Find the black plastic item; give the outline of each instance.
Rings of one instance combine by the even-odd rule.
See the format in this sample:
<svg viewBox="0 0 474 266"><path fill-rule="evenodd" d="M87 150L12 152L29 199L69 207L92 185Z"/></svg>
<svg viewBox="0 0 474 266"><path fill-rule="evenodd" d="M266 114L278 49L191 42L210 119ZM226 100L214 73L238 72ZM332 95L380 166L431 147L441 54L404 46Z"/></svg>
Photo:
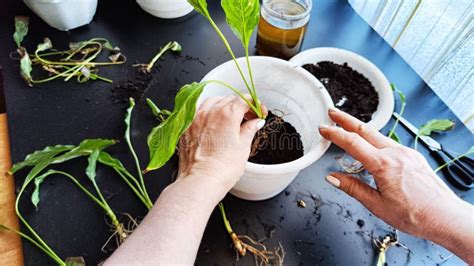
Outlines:
<svg viewBox="0 0 474 266"><path fill-rule="evenodd" d="M177 20L161 20L146 13L132 0L124 1L100 0L95 18L90 25L66 33L48 27L19 0L3 0L0 9L0 62L4 67L5 87L13 161L19 161L33 151L53 144L76 144L85 138L122 138L124 131L124 119L126 104L115 104L111 90L116 84L136 77L136 71L131 64L148 62L162 45L171 40L178 40L184 46L181 56L166 55L158 64L145 96L154 99L161 108L172 108L174 96L180 85L199 80L214 67L230 59L218 37L204 18L194 13ZM261 239L271 248L281 243L286 252L285 265L375 265L376 254L367 235L375 228L388 230L390 227L375 217L356 201L326 183L323 178L331 171L339 170L334 158L344 152L333 146L320 160L301 172L285 192L267 201L251 202L228 196L224 201L229 220L236 232ZM438 140L458 153L474 144L473 136L400 56L344 1L314 0L311 18L302 49L326 46L348 49L368 58L384 72L388 79L407 95L407 105L404 117L416 124L422 124L432 118L449 118L455 120L457 125L449 134L439 136ZM27 193L20 206L25 216L50 245L63 258L71 256L84 256L88 265L95 265L111 255L99 250L111 233L100 210L80 191L64 178L54 177L43 182L38 212L32 206ZM25 46L31 50L46 37L50 37L55 47L63 49L72 41L78 41L94 37L105 37L121 48L129 61L125 65L101 68L101 74L114 80L113 85L101 82L76 83L59 80L29 88L21 78L17 61L12 61L9 56L16 48L12 39L14 14L31 16L29 34L25 39ZM197 265L229 265L235 263L235 253L230 247L231 243L217 209L211 217L205 232L196 261ZM145 209L115 173L103 167L99 167L98 180L112 207L119 213L129 213L136 217L144 217ZM438 254L448 256L448 252L423 240L400 233L400 242L411 248L410 265L433 265L442 261ZM148 160L146 138L154 119L147 107L137 106L132 119L133 126L132 137L139 157L144 165ZM177 161L175 157L166 166L145 176L152 199L156 199L165 186L169 184L177 167ZM236 56L244 56L243 51L227 26L218 1L209 1L211 14L236 49ZM30 244L24 240L25 265L52 265L52 261ZM61 170L68 171L87 183L84 172L87 162L81 158L61 166ZM121 159L130 170L134 172L133 163L123 141L108 151ZM408 255L403 249L393 248L387 254L388 265L404 265ZM397 133L405 145L413 145L413 136L399 127ZM474 203L474 193L452 189L467 202ZM419 148L435 169L438 165L429 155L428 149ZM253 265L253 257L248 256L239 260L238 265ZM454 257L442 265L459 265L462 261ZM21 184L26 173L22 171L15 177L17 185ZM306 208L298 208L297 200L306 201ZM366 223L362 229L356 224L359 219Z"/></svg>
<svg viewBox="0 0 474 266"><path fill-rule="evenodd" d="M466 168L470 165L465 164L461 161L455 161L442 169L442 170L449 179L450 182L460 189L464 190L468 190L474 187L474 176L473 171ZM442 150L433 150L431 153L436 160L438 160L439 164L442 165L454 159L455 157Z"/></svg>

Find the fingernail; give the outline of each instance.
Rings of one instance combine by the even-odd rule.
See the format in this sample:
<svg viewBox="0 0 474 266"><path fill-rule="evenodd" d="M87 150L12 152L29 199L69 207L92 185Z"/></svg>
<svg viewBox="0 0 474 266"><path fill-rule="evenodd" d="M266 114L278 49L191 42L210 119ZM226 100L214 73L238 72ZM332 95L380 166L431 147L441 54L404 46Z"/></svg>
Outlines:
<svg viewBox="0 0 474 266"><path fill-rule="evenodd" d="M335 187L339 188L340 186L340 182L341 184L340 180L330 175L329 175L325 177L325 180L329 183Z"/></svg>
<svg viewBox="0 0 474 266"><path fill-rule="evenodd" d="M259 119L259 120L256 124L257 130L258 130L264 127L264 126L266 122L264 119Z"/></svg>
<svg viewBox="0 0 474 266"><path fill-rule="evenodd" d="M330 107L329 110L329 112L340 112L340 109L339 109L335 107Z"/></svg>
<svg viewBox="0 0 474 266"><path fill-rule="evenodd" d="M321 124L317 127L319 127L319 129L328 129L329 127L329 126L325 124Z"/></svg>

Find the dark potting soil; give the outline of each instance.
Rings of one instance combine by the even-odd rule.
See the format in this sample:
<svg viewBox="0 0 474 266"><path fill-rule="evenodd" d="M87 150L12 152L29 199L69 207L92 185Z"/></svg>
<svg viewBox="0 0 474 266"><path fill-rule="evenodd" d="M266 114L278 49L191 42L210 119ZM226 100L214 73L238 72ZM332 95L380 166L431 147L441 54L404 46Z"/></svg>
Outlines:
<svg viewBox="0 0 474 266"><path fill-rule="evenodd" d="M137 73L134 78L128 79L120 82L111 89L112 94L111 95L111 99L114 104L118 104L124 106L128 106L129 98L134 98L137 102L141 102L144 94L149 88L152 82L154 76L153 72L148 74L141 73Z"/></svg>
<svg viewBox="0 0 474 266"><path fill-rule="evenodd" d="M379 99L378 95L370 81L362 74L349 67L347 63L341 65L328 61L324 61L314 64L307 64L302 66L317 78L318 78L328 91L336 107L343 111L348 113L364 122L370 121L379 104Z"/></svg>
<svg viewBox="0 0 474 266"><path fill-rule="evenodd" d="M266 125L258 131L254 139L253 145L257 145L255 142L259 140L257 153L249 158L249 162L260 164L277 164L289 162L298 159L304 155L304 150L300 135L290 123L286 122L280 117L275 115L271 112L269 112L266 121Z"/></svg>

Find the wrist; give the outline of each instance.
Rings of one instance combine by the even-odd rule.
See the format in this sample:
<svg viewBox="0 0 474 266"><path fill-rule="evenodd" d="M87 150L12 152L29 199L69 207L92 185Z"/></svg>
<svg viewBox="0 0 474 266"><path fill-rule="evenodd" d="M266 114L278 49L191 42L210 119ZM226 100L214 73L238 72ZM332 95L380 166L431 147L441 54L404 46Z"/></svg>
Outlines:
<svg viewBox="0 0 474 266"><path fill-rule="evenodd" d="M443 211L434 214L434 217L430 218L432 222L426 224L425 227L428 230L424 232L424 238L434 242L446 248L469 263L473 263L474 259L471 250L474 245L474 227L473 223L474 217L474 206L454 196L452 199L443 203Z"/></svg>
<svg viewBox="0 0 474 266"><path fill-rule="evenodd" d="M193 171L185 175L179 175L176 181L169 185L166 189L173 190L173 193L180 193L184 197L192 200L197 201L203 202L203 204L209 205L213 208L221 201L233 185L226 181L221 178L202 172L195 172Z"/></svg>

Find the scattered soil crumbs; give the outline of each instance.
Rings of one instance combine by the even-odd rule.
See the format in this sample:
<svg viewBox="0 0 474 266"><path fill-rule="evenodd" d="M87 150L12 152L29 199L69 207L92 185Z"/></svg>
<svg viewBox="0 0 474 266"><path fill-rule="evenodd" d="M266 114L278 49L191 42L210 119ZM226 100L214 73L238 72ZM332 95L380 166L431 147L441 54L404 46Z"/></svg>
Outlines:
<svg viewBox="0 0 474 266"><path fill-rule="evenodd" d="M150 87L154 76L153 72L148 74L141 73L137 73L134 78L125 80L120 82L111 89L112 93L111 98L114 104L122 105L124 106L128 106L129 100L130 97L134 98L137 102L143 102L143 97L145 93Z"/></svg>
<svg viewBox="0 0 474 266"><path fill-rule="evenodd" d="M364 122L370 121L379 104L379 99L378 95L370 81L362 74L349 67L347 63L341 65L328 61L323 61L316 64L307 64L302 66L317 78L318 78L328 91L335 105L339 109L352 115Z"/></svg>
<svg viewBox="0 0 474 266"><path fill-rule="evenodd" d="M275 115L271 112L269 112L267 117L265 126L258 131L253 141L251 155L249 159L250 162L260 164L279 164L293 161L303 156L304 152L300 134L296 130L290 123L286 122L280 117Z"/></svg>
<svg viewBox="0 0 474 266"><path fill-rule="evenodd" d="M363 220L359 219L357 220L357 224L359 227L360 228L364 227L365 223Z"/></svg>

